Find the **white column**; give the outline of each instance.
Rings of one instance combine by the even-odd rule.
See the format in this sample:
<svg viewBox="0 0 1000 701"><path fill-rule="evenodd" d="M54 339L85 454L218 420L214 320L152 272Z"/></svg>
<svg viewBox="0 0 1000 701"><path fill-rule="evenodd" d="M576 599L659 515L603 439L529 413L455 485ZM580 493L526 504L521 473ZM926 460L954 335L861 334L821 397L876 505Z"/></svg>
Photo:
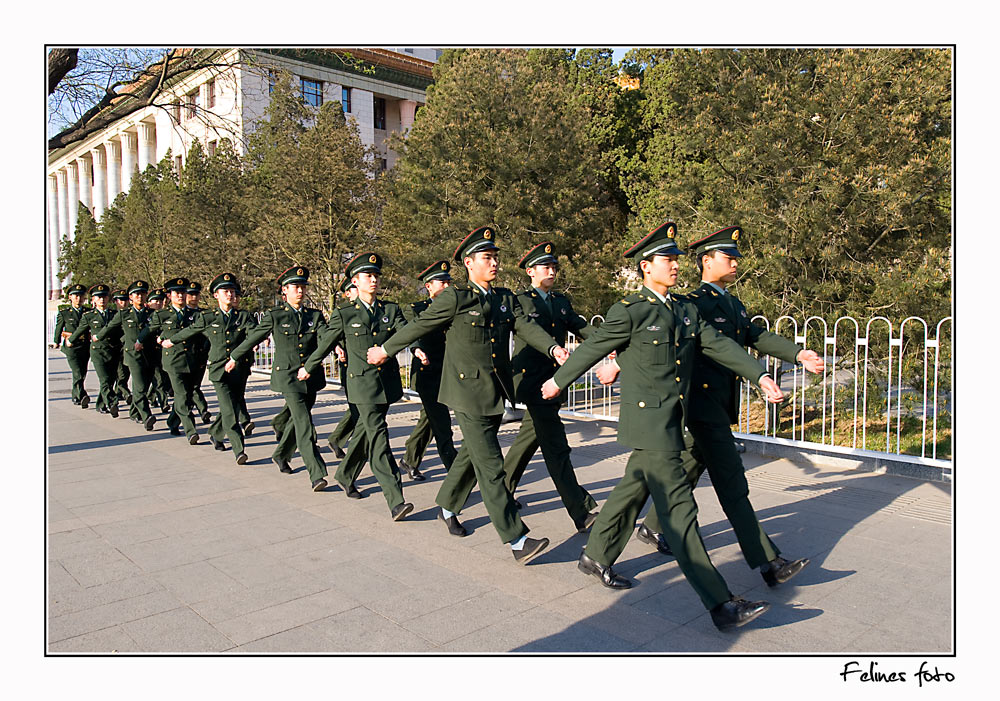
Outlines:
<svg viewBox="0 0 1000 701"><path fill-rule="evenodd" d="M75 236L75 230L77 221L79 202L79 192L77 170L77 163L71 163L66 166L67 176L67 225L66 238L72 241Z"/></svg>
<svg viewBox="0 0 1000 701"><path fill-rule="evenodd" d="M57 194L58 237L60 242L68 237L68 187L67 189L68 175L67 171L65 168L57 172L58 185Z"/></svg>
<svg viewBox="0 0 1000 701"><path fill-rule="evenodd" d="M414 122L417 105L417 102L412 100L400 100L399 105L401 126L401 130L404 135L407 132Z"/></svg>
<svg viewBox="0 0 1000 701"><path fill-rule="evenodd" d="M93 207L92 212L95 220L99 222L107 206L107 179L106 152L102 145L92 151L93 177L93 197L92 195Z"/></svg>
<svg viewBox="0 0 1000 701"><path fill-rule="evenodd" d="M132 177L136 170L137 158L137 143L136 134L131 132L123 132L120 134L122 163L121 174L121 192L128 192Z"/></svg>
<svg viewBox="0 0 1000 701"><path fill-rule="evenodd" d="M93 183L91 173L91 163L85 158L81 157L76 160L78 179L78 198L88 209L92 208L93 201L92 196ZM78 209L74 206L74 215L75 217Z"/></svg>
<svg viewBox="0 0 1000 701"><path fill-rule="evenodd" d="M155 125L143 122L138 123L138 163L139 171L143 172L147 166L154 162L155 146Z"/></svg>
<svg viewBox="0 0 1000 701"><path fill-rule="evenodd" d="M54 174L47 177L47 202L48 246L49 252L48 287L49 299L54 299L54 295L58 295L60 288L58 275L59 237L58 177Z"/></svg>
<svg viewBox="0 0 1000 701"><path fill-rule="evenodd" d="M107 157L107 206L110 206L121 191L120 185L121 169L121 147L119 141L109 141L104 144Z"/></svg>

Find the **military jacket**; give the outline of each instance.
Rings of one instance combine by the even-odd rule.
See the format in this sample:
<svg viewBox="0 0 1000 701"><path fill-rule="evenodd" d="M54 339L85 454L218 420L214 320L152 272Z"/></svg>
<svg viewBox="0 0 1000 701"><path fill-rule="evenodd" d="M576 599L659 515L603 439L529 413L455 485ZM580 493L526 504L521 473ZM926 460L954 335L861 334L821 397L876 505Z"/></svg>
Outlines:
<svg viewBox="0 0 1000 701"><path fill-rule="evenodd" d="M384 345L384 349L391 357L418 339L437 329L444 329L446 341L439 400L454 410L477 416L489 416L503 413L503 399L514 402L514 391L510 355L510 336L514 333L540 352L547 354L556 343L552 337L525 315L515 294L507 288L494 288L489 302L472 284L450 286L442 291L422 313Z"/></svg>
<svg viewBox="0 0 1000 701"><path fill-rule="evenodd" d="M122 333L120 325L110 331L101 337L100 332L111 324L118 312L109 310L104 314L95 308L84 314L82 321L68 341L75 344L82 337L89 336L91 341L90 346L92 355L97 355L108 361L119 355L122 351Z"/></svg>
<svg viewBox="0 0 1000 701"><path fill-rule="evenodd" d="M518 294L518 299L527 316L549 333L559 345L565 346L567 335L570 331L584 339L590 335L593 329L588 322L575 312L569 299L563 294L553 291L549 295L551 306L532 288ZM541 396L541 387L555 372L559 366L555 360L539 352L517 337L514 348L512 362L516 401L523 404L560 404L564 399L564 395L545 401Z"/></svg>
<svg viewBox="0 0 1000 701"><path fill-rule="evenodd" d="M94 339L102 340L115 334L120 334L125 356L143 364L151 364L152 360L151 346L155 344L143 342L144 347L142 351L135 351L134 344L139 341L148 326L151 311L144 307L137 311L134 306L131 305L115 313L109 323L98 331L94 332Z"/></svg>
<svg viewBox="0 0 1000 701"><path fill-rule="evenodd" d="M695 304L677 298L669 299L666 305L644 286L638 293L629 295L609 309L604 322L570 357L554 376L557 386L565 388L599 360L613 351L618 351L617 361L621 368L621 396L618 432L618 442L633 448L673 451L683 450L683 429L687 416L694 362L699 351L756 383L764 373L763 368L736 343L722 335L701 317Z"/></svg>
<svg viewBox="0 0 1000 701"><path fill-rule="evenodd" d="M430 362L425 366L418 358L414 357L411 363L410 374L411 386L423 400L437 402L438 398L446 345L446 334L444 328L438 328L415 341L410 348L414 350L419 349L423 351ZM407 321L411 322L415 319L431 305L433 300L425 299L409 305L403 308L403 314Z"/></svg>
<svg viewBox="0 0 1000 701"><path fill-rule="evenodd" d="M279 392L315 392L326 386L324 372L312 373L308 381L297 380L298 370L305 366L305 361L317 347L320 333L326 329L327 323L323 314L318 309L302 306L299 311L286 302L264 313L256 328L248 330L246 338L232 351L231 358L238 361L269 336L273 339L274 352L270 378L270 389Z"/></svg>
<svg viewBox="0 0 1000 701"><path fill-rule="evenodd" d="M210 339L203 335L197 335L190 339L194 343L188 348L192 358L193 367L199 369L207 367L209 360L211 345ZM196 321L203 314L213 314L215 310L198 307L190 309L196 313Z"/></svg>
<svg viewBox="0 0 1000 701"><path fill-rule="evenodd" d="M71 306L65 309L60 310L57 314L54 332L53 343L58 344L64 355L76 357L89 357L89 347L87 343L79 343L68 347L64 344L62 335L64 332L71 335L81 326L84 316L89 310L82 306L77 310Z"/></svg>
<svg viewBox="0 0 1000 701"><path fill-rule="evenodd" d="M174 336L182 330L191 326L200 314L198 310L184 307L179 312L173 306L152 313L148 327L140 336L140 340L153 344L156 338L170 339L175 344L168 348L161 348L161 364L164 370L177 374L190 373L196 369L195 347L201 342L184 341L174 342Z"/></svg>
<svg viewBox="0 0 1000 701"><path fill-rule="evenodd" d="M345 349L348 358L346 381L347 391L352 404L391 404L402 398L402 385L398 363L393 355L379 367L367 363L367 352L372 346L385 344L406 322L399 306L394 302L382 300L375 298L371 315L359 299L352 304L340 306L334 310L317 348L306 361L306 370L312 374L322 374L322 361L337 343Z"/></svg>
<svg viewBox="0 0 1000 701"><path fill-rule="evenodd" d="M230 312L228 322L219 308L214 310L201 310L190 326L175 333L171 339L173 343L202 340L208 347L207 362L210 381L221 382L225 374L225 366L229 359L233 350L246 339L248 333L257 326L254 315L245 310L235 310ZM255 359L252 354L247 354L238 361L238 367L232 372L248 375Z"/></svg>
<svg viewBox="0 0 1000 701"><path fill-rule="evenodd" d="M744 347L751 347L765 354L794 363L801 348L790 340L751 323L750 316L741 301L730 294L724 295L705 282L700 288L686 297L698 308L701 316L722 334ZM692 380L691 403L692 416L701 421L726 425L738 422L740 379L730 369L699 353L696 357Z"/></svg>

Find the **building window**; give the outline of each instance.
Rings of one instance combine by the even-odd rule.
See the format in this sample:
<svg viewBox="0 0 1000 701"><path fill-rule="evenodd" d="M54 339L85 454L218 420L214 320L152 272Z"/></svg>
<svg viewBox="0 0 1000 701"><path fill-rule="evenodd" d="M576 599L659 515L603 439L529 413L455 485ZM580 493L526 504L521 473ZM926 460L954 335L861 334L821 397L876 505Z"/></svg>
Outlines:
<svg viewBox="0 0 1000 701"><path fill-rule="evenodd" d="M374 97L374 129L385 130L386 128L386 100L383 98Z"/></svg>
<svg viewBox="0 0 1000 701"><path fill-rule="evenodd" d="M187 94L186 114L185 116L187 120L193 119L196 115L199 98L198 91L194 90Z"/></svg>
<svg viewBox="0 0 1000 701"><path fill-rule="evenodd" d="M379 158L379 173L383 173L387 171L388 167L387 159L383 158Z"/></svg>
<svg viewBox="0 0 1000 701"><path fill-rule="evenodd" d="M268 93L269 95L273 93L277 80L275 71L272 69L268 69L267 73L268 79Z"/></svg>
<svg viewBox="0 0 1000 701"><path fill-rule="evenodd" d="M180 175L182 171L183 167L183 156L175 156L175 169L177 174Z"/></svg>
<svg viewBox="0 0 1000 701"><path fill-rule="evenodd" d="M342 87L342 106L345 113L351 113L351 88L347 87Z"/></svg>
<svg viewBox="0 0 1000 701"><path fill-rule="evenodd" d="M405 53L414 54L414 49L412 48L404 48Z"/></svg>
<svg viewBox="0 0 1000 701"><path fill-rule="evenodd" d="M301 88L302 98L305 103L317 107L322 106L322 83L319 81L315 81L304 78L301 78Z"/></svg>
<svg viewBox="0 0 1000 701"><path fill-rule="evenodd" d="M170 107L170 112L174 122L177 124L179 124L181 120L181 105L179 100L175 100Z"/></svg>
<svg viewBox="0 0 1000 701"><path fill-rule="evenodd" d="M216 98L215 90L216 86L214 79L207 82L206 93L206 108L215 108Z"/></svg>
<svg viewBox="0 0 1000 701"><path fill-rule="evenodd" d="M210 157L215 156L218 142L217 140L212 140L208 142L208 153Z"/></svg>

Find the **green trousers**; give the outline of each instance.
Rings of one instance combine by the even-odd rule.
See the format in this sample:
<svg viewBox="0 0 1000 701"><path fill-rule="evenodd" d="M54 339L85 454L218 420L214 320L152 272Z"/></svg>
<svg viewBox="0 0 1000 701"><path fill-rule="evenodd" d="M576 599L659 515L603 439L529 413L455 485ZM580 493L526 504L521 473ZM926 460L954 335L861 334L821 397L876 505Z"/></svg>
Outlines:
<svg viewBox="0 0 1000 701"><path fill-rule="evenodd" d="M344 458L340 462L335 478L341 486L349 486L355 482L366 462L370 465L373 473L380 486L390 509L403 503L402 486L399 470L391 450L386 419L389 404L355 404L358 415L358 424L353 433Z"/></svg>
<svg viewBox="0 0 1000 701"><path fill-rule="evenodd" d="M151 415L149 400L150 388L153 369L141 360L135 358L130 354L126 354L125 359L131 377L132 399L129 410L130 417L145 422Z"/></svg>
<svg viewBox="0 0 1000 701"><path fill-rule="evenodd" d="M328 476L327 470L316 444L316 432L312 422L311 410L316 400L316 392L299 392L285 391L283 395L288 413L288 420L278 422L278 415L272 423L278 435L278 442L273 454L273 459L290 461L297 449L307 468L311 482Z"/></svg>
<svg viewBox="0 0 1000 701"><path fill-rule="evenodd" d="M213 385L217 398L219 411L209 428L209 434L220 444L227 436L234 452L238 454L245 451L244 436L242 427L249 419L242 416L246 415L245 392L248 376L238 368L231 373L225 373L220 381L214 381Z"/></svg>
<svg viewBox="0 0 1000 701"><path fill-rule="evenodd" d="M455 415L463 434L462 445L438 492L436 503L445 509L457 513L461 511L473 487L478 482L483 501L492 522L502 542L509 543L528 533L529 529L522 521L510 492L504 484L503 455L497 437L503 415L487 416L473 416L455 410Z"/></svg>
<svg viewBox="0 0 1000 701"><path fill-rule="evenodd" d="M124 359L124 354L118 355L118 363L116 385L116 391L119 399L123 401L128 405L131 405L132 399L132 395L128 388L130 373L128 366Z"/></svg>
<svg viewBox="0 0 1000 701"><path fill-rule="evenodd" d="M419 467L432 437L434 438L438 453L447 472L451 467L457 454L453 441L451 422L451 418L448 407L436 401L421 398L422 406L417 422L405 444L406 453L405 460L408 465L415 468Z"/></svg>
<svg viewBox="0 0 1000 701"><path fill-rule="evenodd" d="M167 426L172 429L183 426L185 434L188 438L197 434L192 412L193 377L191 373L182 373L166 372L174 394L174 398L167 420Z"/></svg>
<svg viewBox="0 0 1000 701"><path fill-rule="evenodd" d="M88 348L72 349L64 349L64 355L66 356L72 375L72 391L71 395L74 403L80 403L84 397L89 397L84 387L84 383L87 373L87 369L90 356L89 346ZM84 340L78 343L83 344Z"/></svg>
<svg viewBox="0 0 1000 701"><path fill-rule="evenodd" d="M685 435L686 450L682 453L683 466L690 486L693 490L706 468L719 501L736 535L747 565L752 568L757 568L771 561L781 552L764 531L748 498L749 490L744 467L736 448L735 442L729 426L692 421ZM653 532L662 532L656 510L650 510L643 522Z"/></svg>
<svg viewBox="0 0 1000 701"><path fill-rule="evenodd" d="M194 408L197 408L200 415L205 415L208 411L208 406L207 401L201 387L207 367L202 366L195 369L192 373L192 400Z"/></svg>
<svg viewBox="0 0 1000 701"><path fill-rule="evenodd" d="M345 446L355 430L358 422L358 410L354 405L349 403L347 412L345 412L333 431L327 438L328 442L336 445L342 448Z"/></svg>
<svg viewBox="0 0 1000 701"><path fill-rule="evenodd" d="M117 368L118 360L117 355L94 351L90 357L99 381L99 391L95 406L95 410L108 409L112 406L118 407L118 398L115 388L117 380Z"/></svg>
<svg viewBox="0 0 1000 701"><path fill-rule="evenodd" d="M605 566L610 566L617 560L632 534L637 516L648 497L652 497L653 505L663 524L662 533L675 556L679 567L708 610L732 597L722 576L711 563L698 529L696 503L682 463L680 451L661 451L634 449L630 457L623 477L610 494L592 527L585 551L588 557Z"/></svg>
<svg viewBox="0 0 1000 701"><path fill-rule="evenodd" d="M590 511L596 508L597 504L590 494L578 483L570 457L571 450L568 444L564 426L558 413L559 404L527 404L520 429L504 460L505 483L510 493L514 493L528 464L540 445L547 470L566 509L575 523L581 523Z"/></svg>

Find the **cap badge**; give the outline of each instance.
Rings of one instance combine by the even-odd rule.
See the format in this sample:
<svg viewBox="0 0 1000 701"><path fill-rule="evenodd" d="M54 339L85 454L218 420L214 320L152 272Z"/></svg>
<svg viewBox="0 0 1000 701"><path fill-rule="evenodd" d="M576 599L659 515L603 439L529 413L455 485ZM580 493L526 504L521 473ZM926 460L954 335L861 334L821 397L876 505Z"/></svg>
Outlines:
<svg viewBox="0 0 1000 701"><path fill-rule="evenodd" d="M668 226L668 230L667 234L669 238L673 238L675 234L675 231L673 226L669 227Z"/></svg>
<svg viewBox="0 0 1000 701"><path fill-rule="evenodd" d="M740 231L741 230L737 229L732 233L731 239L735 241L739 238Z"/></svg>
<svg viewBox="0 0 1000 701"><path fill-rule="evenodd" d="M483 235L485 239L491 239L492 235L492 233L488 228L484 233Z"/></svg>
<svg viewBox="0 0 1000 701"><path fill-rule="evenodd" d="M297 274L300 275L304 275L304 271L302 268L298 268L300 269L297 269Z"/></svg>
<svg viewBox="0 0 1000 701"><path fill-rule="evenodd" d="M441 270L446 271L447 271L448 267L447 263L443 262L441 265Z"/></svg>
<svg viewBox="0 0 1000 701"><path fill-rule="evenodd" d="M372 254L374 255L370 256L369 261L370 263L374 264L377 262L377 258L376 255Z"/></svg>
<svg viewBox="0 0 1000 701"><path fill-rule="evenodd" d="M224 280L228 280L227 281L231 279L231 277L229 274L225 274L224 276Z"/></svg>
<svg viewBox="0 0 1000 701"><path fill-rule="evenodd" d="M546 254L547 253L551 253L552 252L552 248L551 245L546 245L544 250Z"/></svg>

